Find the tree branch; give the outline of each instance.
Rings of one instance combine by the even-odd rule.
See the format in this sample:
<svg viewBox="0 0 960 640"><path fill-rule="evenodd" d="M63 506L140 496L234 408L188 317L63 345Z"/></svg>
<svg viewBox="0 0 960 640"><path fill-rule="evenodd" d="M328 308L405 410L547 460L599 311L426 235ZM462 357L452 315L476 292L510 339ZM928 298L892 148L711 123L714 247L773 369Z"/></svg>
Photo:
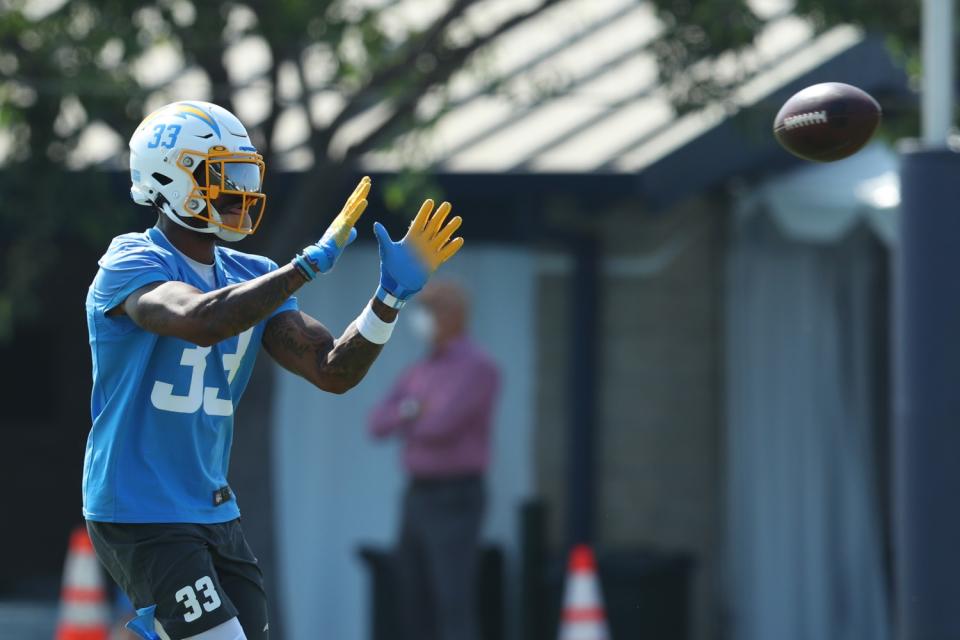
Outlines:
<svg viewBox="0 0 960 640"><path fill-rule="evenodd" d="M507 31L536 16L561 0L545 0L541 4L525 13L516 16L502 23L491 32L465 45L438 55L438 60L442 61L406 93L396 107L394 113L363 139L350 147L345 157L353 158L383 143L384 139L399 122L412 117L422 96L432 87L444 83L458 70L462 68L467 59L475 52Z"/></svg>
<svg viewBox="0 0 960 640"><path fill-rule="evenodd" d="M277 49L269 42L271 57L271 67L269 73L271 107L267 116L261 125L264 141L261 153L268 164L272 161L274 154L274 134L277 122L282 108L279 101L279 69L283 61Z"/></svg>
<svg viewBox="0 0 960 640"><path fill-rule="evenodd" d="M441 17L436 20L422 35L414 39L408 47L397 55L392 63L385 65L371 76L362 88L352 95L343 107L327 126L313 131L309 144L315 155L327 153L329 144L341 126L366 108L368 101L376 97L382 88L404 77L415 64L416 60L424 53L433 49L440 40L447 26L477 0L456 0Z"/></svg>
<svg viewBox="0 0 960 640"><path fill-rule="evenodd" d="M168 23L177 35L182 45L183 51L188 60L192 58L195 62L206 74L211 82L212 94L211 101L233 112L235 111L233 103L232 90L228 73L223 61L225 50L223 44L223 20L221 16L219 3L195 3L196 17L194 24L180 28L170 15L167 19Z"/></svg>
<svg viewBox="0 0 960 640"><path fill-rule="evenodd" d="M507 31L536 16L561 0L544 0L539 5L502 23L489 33L479 37L464 46L450 49L442 48L435 53L438 62L435 68L417 77L409 78L410 84L396 104L394 112L375 129L348 149L346 158L334 162L329 155L329 144L338 127L350 119L339 115L330 125L314 134L310 145L314 152L314 166L299 178L296 193L292 193L284 209L283 224L272 227L267 245L269 255L281 257L311 239L306 236L320 228L330 217L323 209L336 203L335 190L342 189L345 176L352 171L350 161L401 130L398 125L413 115L423 93L431 87L443 82L461 67L469 56ZM350 99L355 105L359 94L366 92L373 97L375 89L383 86L368 83L367 87ZM431 29L434 41L442 38L441 32ZM404 66L402 73L409 73L410 69ZM418 49L417 56L428 49ZM397 79L403 77L397 68ZM350 107L345 107L341 114L345 114ZM377 78L386 77L382 72ZM449 24L450 18L444 21Z"/></svg>

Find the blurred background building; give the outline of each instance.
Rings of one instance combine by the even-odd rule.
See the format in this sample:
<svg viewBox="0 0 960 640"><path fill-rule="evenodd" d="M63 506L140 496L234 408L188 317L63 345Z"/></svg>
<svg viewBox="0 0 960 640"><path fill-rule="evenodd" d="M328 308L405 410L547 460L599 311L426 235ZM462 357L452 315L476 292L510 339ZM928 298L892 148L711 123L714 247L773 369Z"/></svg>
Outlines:
<svg viewBox="0 0 960 640"><path fill-rule="evenodd" d="M465 283L473 299L473 335L493 354L503 373L485 540L497 553L484 607L497 620L485 637L535 640L555 636L564 560L570 544L587 541L598 550L613 638L712 639L890 638L891 584L889 413L890 249L897 244L898 166L888 141L917 129L910 54L917 38L915 3L792 2L773 0L730 3L639 0L448 0L257 2L0 0L0 253L0 328L3 524L0 528L0 637L32 638L53 626L67 536L80 519L80 463L89 421L89 359L82 314L83 296L109 238L153 223L126 199L125 140L144 114L167 101L190 98L219 102L244 119L268 163L268 206L262 229L240 247L281 261L320 233L357 175L372 174L375 188L357 241L331 276L299 292L300 306L339 332L376 287L377 259L370 218L399 229L423 195L449 198L465 221L466 249L445 270ZM402 476L396 449L371 444L364 429L367 412L420 347L403 321L366 381L346 396L323 395L261 358L238 419L231 474L250 541L264 566L279 638L370 638L384 614L375 556L393 544ZM888 116L881 139L855 157L830 166L804 165L778 147L769 131L777 107L795 90L823 80L854 83L879 99Z"/></svg>

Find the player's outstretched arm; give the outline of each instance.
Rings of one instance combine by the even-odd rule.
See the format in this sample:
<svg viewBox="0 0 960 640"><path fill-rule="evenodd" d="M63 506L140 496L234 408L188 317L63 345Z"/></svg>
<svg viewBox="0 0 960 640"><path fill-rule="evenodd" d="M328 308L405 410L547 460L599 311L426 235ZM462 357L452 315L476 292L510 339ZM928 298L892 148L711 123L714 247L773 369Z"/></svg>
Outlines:
<svg viewBox="0 0 960 640"><path fill-rule="evenodd" d="M364 176L320 241L307 247L287 265L252 280L205 293L186 283L175 281L149 284L128 296L122 305L112 310L111 314L124 313L143 329L162 335L178 337L202 346L210 346L250 328L269 316L298 289L321 273L329 272L345 248L356 236L355 224L366 207L371 181Z"/></svg>
<svg viewBox="0 0 960 640"><path fill-rule="evenodd" d="M294 267L288 265L252 280L206 293L186 283L175 281L147 285L128 296L122 306L113 311L124 313L143 329L164 336L174 336L201 346L210 346L250 328L267 317L307 281Z"/></svg>
<svg viewBox="0 0 960 640"><path fill-rule="evenodd" d="M363 336L357 327L357 322L351 323L339 338L335 339L325 326L309 315L301 311L288 311L276 315L267 325L263 338L263 344L268 353L284 368L301 376L322 390L339 394L344 393L361 381L383 348L385 342L375 342ZM379 319L386 324L393 323L398 311L387 307L378 301L372 301L373 313L380 314Z"/></svg>
<svg viewBox="0 0 960 640"><path fill-rule="evenodd" d="M446 201L434 213L432 200L423 203L404 239L393 243L384 227L377 222L374 226L380 249L380 282L375 296L357 318L336 341L323 325L305 313L290 311L279 314L270 320L264 333L263 344L272 357L282 366L312 382L318 388L336 393L344 393L361 381L389 338L400 308L425 285L431 274L463 246L463 238L451 238L463 221L458 217L445 221L452 207Z"/></svg>

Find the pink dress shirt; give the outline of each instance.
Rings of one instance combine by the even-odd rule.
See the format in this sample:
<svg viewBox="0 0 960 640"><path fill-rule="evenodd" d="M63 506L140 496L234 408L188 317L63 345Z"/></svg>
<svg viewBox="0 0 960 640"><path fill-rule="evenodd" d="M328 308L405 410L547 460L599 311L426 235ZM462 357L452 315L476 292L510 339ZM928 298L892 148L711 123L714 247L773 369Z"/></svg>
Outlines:
<svg viewBox="0 0 960 640"><path fill-rule="evenodd" d="M419 479L434 479L483 473L488 466L492 416L499 387L499 371L488 355L466 337L461 337L450 343L439 353L435 353L411 366L398 378L389 394L371 413L369 427L374 437L381 438L396 434L404 439L403 460L409 475Z"/></svg>

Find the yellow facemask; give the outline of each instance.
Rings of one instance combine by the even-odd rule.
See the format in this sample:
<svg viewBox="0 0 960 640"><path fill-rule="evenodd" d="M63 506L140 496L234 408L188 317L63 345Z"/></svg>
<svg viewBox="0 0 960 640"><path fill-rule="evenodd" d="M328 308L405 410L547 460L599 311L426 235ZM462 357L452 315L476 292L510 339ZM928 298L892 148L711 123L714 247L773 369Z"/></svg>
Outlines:
<svg viewBox="0 0 960 640"><path fill-rule="evenodd" d="M177 160L177 166L191 175L193 187L186 197L182 208L196 218L218 226L227 231L245 235L253 234L261 222L267 197L261 191L265 169L265 164L261 155L254 152L235 152L218 145L210 148L208 152L182 150ZM232 224L223 219L237 215L237 221ZM220 207L214 206L219 199ZM231 204L232 197L237 200Z"/></svg>

